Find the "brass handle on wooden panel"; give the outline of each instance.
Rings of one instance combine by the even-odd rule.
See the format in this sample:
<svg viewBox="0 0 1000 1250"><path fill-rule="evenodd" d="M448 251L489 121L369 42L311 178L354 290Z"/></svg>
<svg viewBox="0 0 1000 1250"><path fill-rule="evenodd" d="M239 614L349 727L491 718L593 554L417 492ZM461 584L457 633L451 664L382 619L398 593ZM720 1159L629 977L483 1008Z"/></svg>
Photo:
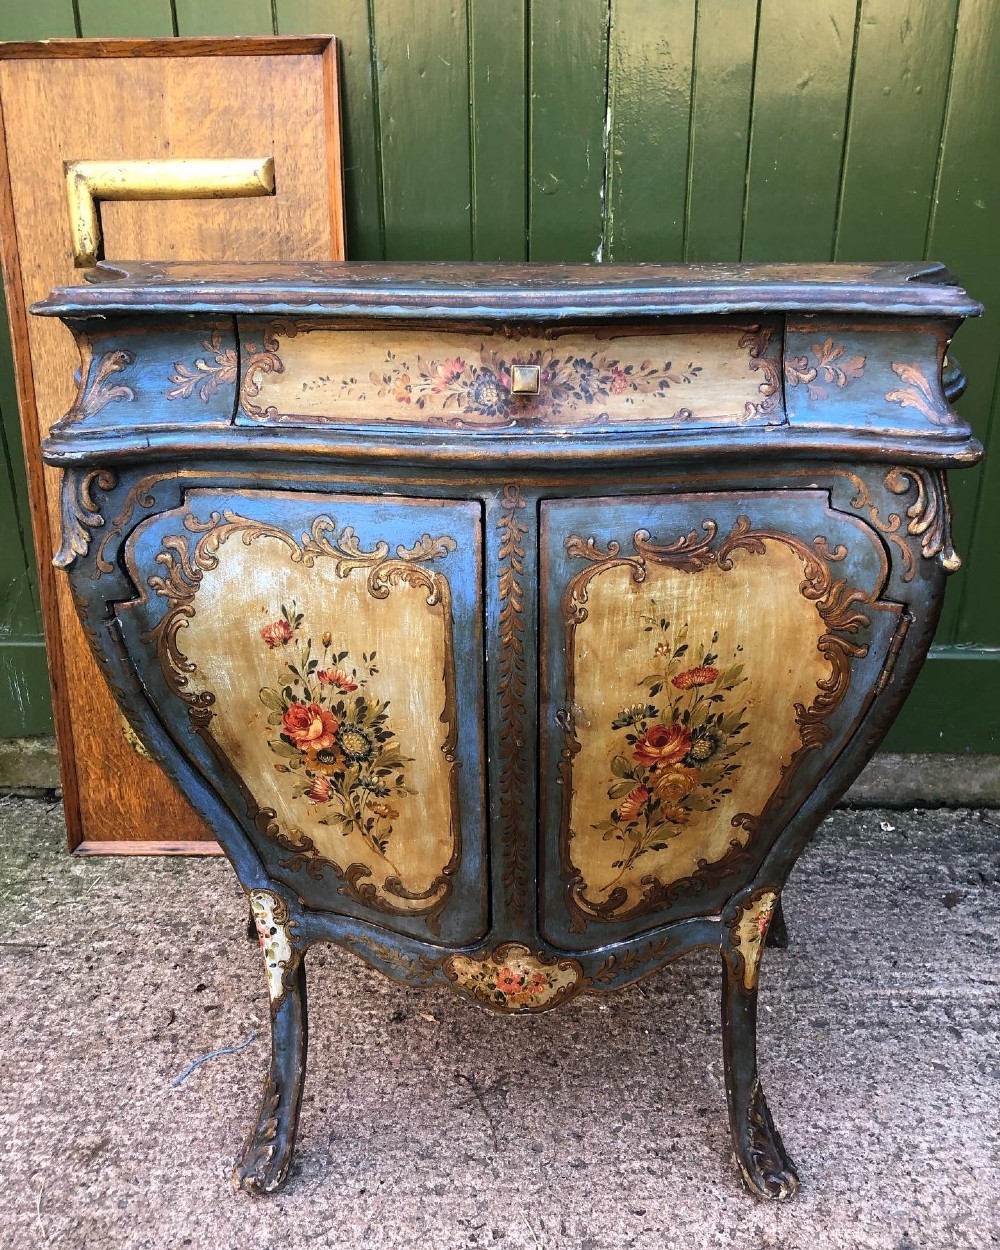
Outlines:
<svg viewBox="0 0 1000 1250"><path fill-rule="evenodd" d="M86 160L65 162L65 171L74 264L78 267L93 266L101 256L102 237L99 205L102 200L144 200L209 199L264 196L275 194L273 157L251 158L125 160Z"/></svg>
<svg viewBox="0 0 1000 1250"><path fill-rule="evenodd" d="M539 393L540 387L540 365L513 365L511 369L511 383L510 390L512 394L535 395Z"/></svg>

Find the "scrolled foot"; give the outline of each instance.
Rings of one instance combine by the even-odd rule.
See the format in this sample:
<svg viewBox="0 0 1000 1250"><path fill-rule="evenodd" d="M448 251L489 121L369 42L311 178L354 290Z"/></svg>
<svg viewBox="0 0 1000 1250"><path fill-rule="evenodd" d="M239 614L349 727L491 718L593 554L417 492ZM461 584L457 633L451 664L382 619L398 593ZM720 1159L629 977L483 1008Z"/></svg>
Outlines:
<svg viewBox="0 0 1000 1250"><path fill-rule="evenodd" d="M751 1090L744 1123L736 1125L735 1140L737 1162L745 1185L749 1192L757 1197L774 1201L788 1201L797 1194L800 1183L794 1165L786 1151L773 1121L759 1081L755 1081Z"/></svg>
<svg viewBox="0 0 1000 1250"><path fill-rule="evenodd" d="M292 1161L295 1137L295 1124L283 1123L281 1095L270 1074L265 1082L258 1121L247 1141L242 1154L233 1169L232 1180L234 1189L258 1196L274 1193L285 1184Z"/></svg>

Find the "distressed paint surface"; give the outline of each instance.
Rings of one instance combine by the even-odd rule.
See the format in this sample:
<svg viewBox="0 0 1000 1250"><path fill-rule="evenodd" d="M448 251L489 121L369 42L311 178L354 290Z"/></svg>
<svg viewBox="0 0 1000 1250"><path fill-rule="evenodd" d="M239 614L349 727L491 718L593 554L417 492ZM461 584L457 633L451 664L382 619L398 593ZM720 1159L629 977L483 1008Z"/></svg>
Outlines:
<svg viewBox="0 0 1000 1250"><path fill-rule="evenodd" d="M442 876L457 851L460 834L455 822L454 679L448 597L433 581L400 571L372 585L373 561L359 558L352 570L350 535L329 531L330 553L311 560L279 533L256 533L251 524L237 531L204 566L178 646L183 646L184 698L212 700L209 732L261 808L271 810L285 850L302 850L304 862L329 860L343 871L360 864L384 906L402 913L426 911L443 889ZM405 894L386 892L389 879L398 879ZM164 548L179 540L170 534Z"/></svg>
<svg viewBox="0 0 1000 1250"><path fill-rule="evenodd" d="M579 752L573 756L569 845L571 860L582 881L576 896L584 909L611 918L633 910L651 876L666 887L696 871L699 861L721 861L734 841L744 845L752 827L737 816L758 817L803 740L795 708L810 706L832 669L816 647L826 628L814 603L802 597L803 561L795 551L770 540L763 555L736 551L731 571L714 567L695 573L649 563L642 582L635 582L633 568L611 567L591 578L587 588L586 617L572 632L573 716Z"/></svg>
<svg viewBox="0 0 1000 1250"><path fill-rule="evenodd" d="M270 891L256 890L249 893L250 906L263 957L269 995L273 1004L279 1002L285 995L284 976L293 956L292 944L288 922L288 908L281 899Z"/></svg>
<svg viewBox="0 0 1000 1250"><path fill-rule="evenodd" d="M741 423L753 419L767 420L777 403L776 388L762 377L754 352L760 345L758 325L713 331L641 331L637 329L561 332L545 336L521 332L508 337L390 329L371 331L312 329L274 331L265 357L245 349L240 407L250 418L264 422L285 420L371 422L502 428L520 421L565 428L597 424ZM511 394L511 367L530 363L540 368L539 395L519 396ZM244 322L242 340L260 342L260 330Z"/></svg>
<svg viewBox="0 0 1000 1250"><path fill-rule="evenodd" d="M945 259L990 308L1000 299L997 233L998 164L994 158L1000 96L1000 9L995 0L874 0L806 6L791 0L734 6L726 0L691 0L665 8L618 0L559 6L516 0L470 5L466 48L463 21L400 20L400 9L350 0L331 11L321 0L276 0L272 6L214 6L209 18L164 0L128 7L123 0L40 0L2 8L2 39L150 33L172 21L182 34L208 27L221 34L274 27L281 34L335 31L342 45L349 254L356 259L441 256L513 259L640 255L698 260L795 255L802 259L931 255ZM968 557L946 604L936 647L890 740L899 749L993 750L1000 738L994 709L1000 705L1000 641L991 538L997 527L994 456L982 470L955 478L957 541ZM986 320L963 329L956 351L973 380L961 409L983 440L992 435L998 339ZM10 702L0 707L0 733L45 722L48 697L42 667L27 665L38 626L15 622L10 647L26 660L16 681L28 691L29 721L9 717ZM2 401L21 534L27 531L14 407ZM430 218L422 208L430 186L446 188L447 211ZM15 544L0 551L0 575L24 576ZM644 165L648 135L662 133L665 147ZM415 138L398 120L412 116Z"/></svg>

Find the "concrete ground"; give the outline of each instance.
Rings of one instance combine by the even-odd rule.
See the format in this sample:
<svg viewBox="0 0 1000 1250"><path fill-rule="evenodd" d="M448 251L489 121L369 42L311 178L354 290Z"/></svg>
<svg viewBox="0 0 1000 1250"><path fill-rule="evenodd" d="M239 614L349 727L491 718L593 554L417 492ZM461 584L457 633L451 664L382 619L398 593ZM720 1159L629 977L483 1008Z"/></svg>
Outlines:
<svg viewBox="0 0 1000 1250"><path fill-rule="evenodd" d="M312 1246L580 1250L725 1247L729 1250L954 1250L1000 1246L1000 1067L997 940L1000 917L1000 813L838 811L803 857L785 895L792 947L767 953L762 978L760 1054L773 1112L804 1181L798 1200L780 1209L756 1203L740 1191L728 1143L720 1053L716 961L694 955L617 997L583 997L541 1018L498 1018L448 992L400 989L331 947L311 957L311 1061L295 1170L285 1192L260 1202L230 1192L229 1167L254 1110L267 1052L264 980L244 931L242 896L224 860L69 859L58 805L8 797L0 801L3 1014L0 1018L0 1245L65 1250L296 1250ZM243 1042L254 1029L258 1037L247 1049L204 1062L178 1086L173 1082L200 1054Z"/></svg>

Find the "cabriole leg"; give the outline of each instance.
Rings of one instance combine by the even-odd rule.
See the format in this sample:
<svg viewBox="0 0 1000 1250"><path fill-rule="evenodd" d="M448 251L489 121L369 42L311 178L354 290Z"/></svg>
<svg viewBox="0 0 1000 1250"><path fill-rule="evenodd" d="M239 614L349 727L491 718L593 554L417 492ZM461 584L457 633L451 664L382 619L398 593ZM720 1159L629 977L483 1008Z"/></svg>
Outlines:
<svg viewBox="0 0 1000 1250"><path fill-rule="evenodd" d="M256 1195L277 1191L286 1180L292 1159L298 1123L305 1071L307 1044L306 978L303 952L297 950L286 903L270 891L253 891L249 898L264 959L271 1009L271 1054L268 1074L264 1083L259 1116L233 1172L233 1186Z"/></svg>
<svg viewBox="0 0 1000 1250"><path fill-rule="evenodd" d="M758 890L744 900L724 924L722 944L723 980L722 1026L725 1075L731 1131L736 1158L746 1186L757 1197L779 1200L792 1199L800 1184L793 1165L774 1126L758 1076L756 1050L757 982L760 960L779 895L773 890Z"/></svg>

